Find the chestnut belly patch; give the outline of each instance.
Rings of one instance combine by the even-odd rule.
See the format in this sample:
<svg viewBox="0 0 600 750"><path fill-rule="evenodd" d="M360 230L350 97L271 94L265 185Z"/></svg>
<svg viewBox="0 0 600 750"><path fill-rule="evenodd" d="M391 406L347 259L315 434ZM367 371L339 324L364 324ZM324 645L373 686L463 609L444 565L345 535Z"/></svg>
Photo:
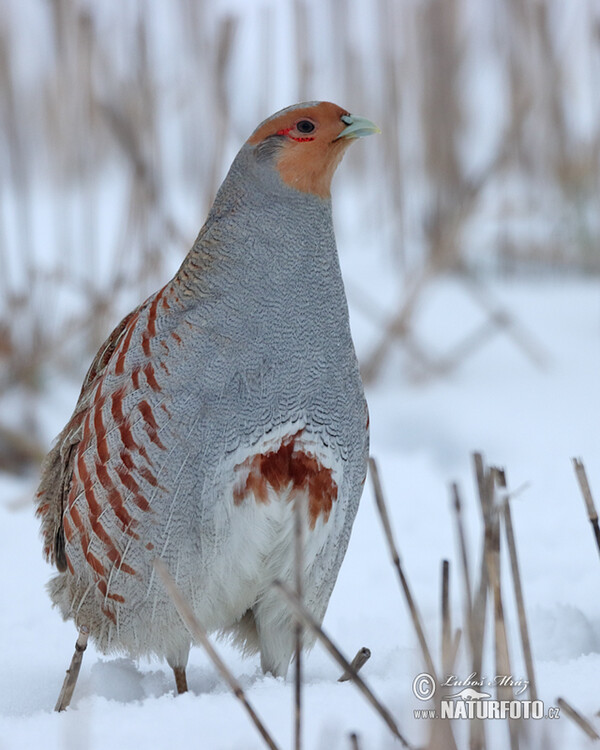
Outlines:
<svg viewBox="0 0 600 750"><path fill-rule="evenodd" d="M309 527L313 530L320 515L326 523L338 494L338 487L332 476L332 470L322 465L315 455L297 442L302 431L283 439L278 448L267 452L254 454L241 463L235 466L236 481L233 491L234 504L238 506L247 499L254 498L256 503L265 504L270 503L269 488L282 495L286 494L289 502L298 491L306 492L308 500Z"/></svg>

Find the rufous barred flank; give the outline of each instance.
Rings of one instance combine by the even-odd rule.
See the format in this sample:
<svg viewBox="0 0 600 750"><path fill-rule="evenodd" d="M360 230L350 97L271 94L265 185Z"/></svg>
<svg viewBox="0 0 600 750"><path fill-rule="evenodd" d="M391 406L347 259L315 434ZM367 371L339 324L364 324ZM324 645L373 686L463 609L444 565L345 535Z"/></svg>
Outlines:
<svg viewBox="0 0 600 750"><path fill-rule="evenodd" d="M163 559L205 630L231 636L247 653L260 651L262 670L285 676L294 650L294 617L272 586L274 578L294 582L294 504L301 501L304 512L304 602L321 622L346 550L365 479L368 450L368 413L351 336L332 223L330 188L332 176L347 146L357 137L378 131L371 122L328 102L308 102L285 108L260 124L237 155L194 244L174 278L122 320L98 352L86 376L74 413L45 460L37 501L47 559L60 571L49 583L50 596L65 618L86 626L100 651L164 657L175 671L178 691L186 690L185 669L192 640L152 567L155 557Z"/></svg>

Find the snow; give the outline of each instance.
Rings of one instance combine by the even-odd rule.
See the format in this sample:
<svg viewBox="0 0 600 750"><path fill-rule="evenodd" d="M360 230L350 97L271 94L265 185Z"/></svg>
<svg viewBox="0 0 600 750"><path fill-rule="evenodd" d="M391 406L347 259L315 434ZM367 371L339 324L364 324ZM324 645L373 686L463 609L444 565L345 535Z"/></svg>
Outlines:
<svg viewBox="0 0 600 750"><path fill-rule="evenodd" d="M600 280L552 277L484 282L486 299L511 314L542 356L544 366L536 366L505 333L497 333L445 377L415 381L415 364L402 346L393 347L378 386L368 389L373 453L378 462L399 550L435 659L439 661L441 559L450 559L453 624L462 624L462 589L449 486L456 481L461 489L472 570L478 570L481 528L471 462L472 451L481 450L489 463L505 467L513 497L512 510L540 696L548 709L560 694L581 711L599 731L600 613L598 554L570 460L576 455L584 460L596 501L600 506ZM105 657L89 646L71 708L59 716L52 711L73 649L75 630L52 610L44 586L52 572L44 562L31 502L37 479L0 476L0 566L4 596L0 614L0 749L37 748L68 750L145 747L263 748L260 737L201 649L193 650L188 671L190 694L174 697L172 673L166 665ZM58 186L49 166L65 152L47 153L34 138L36 157L31 177L29 239L17 220L20 202L8 186L1 201L8 289L29 292L28 306L43 310L41 331L52 331L89 311L88 280L99 290L113 281L116 263L134 280L140 253L116 257L131 185L110 159L89 191L97 210L92 232L83 188ZM406 294L399 286L399 245L413 267L419 268L426 211L418 91L406 84L398 123L405 180L400 183L405 215L397 222L383 151L370 141L374 177L359 193L342 166L334 184L334 211L358 355L364 363L379 340L382 322ZM426 740L426 723L413 718L413 710L425 707L411 692L412 680L424 667L367 482L351 541L325 620L325 629L349 658L363 645L373 652L362 674L413 744ZM205 197L199 175L208 172L210 118L203 122L193 104L214 95L198 64L172 50L182 41L172 4L162 2L143 10L151 31L149 50L157 85L165 205L190 242L200 225ZM294 44L289 44L292 4L270 1L218 0L204 16L207 39L227 14L243 15L230 72L232 119L222 161L223 170L259 118L292 102L297 86ZM494 248L517 235L523 245L569 248L575 242L564 219L569 209L553 182L529 184L509 175L490 184L463 239L472 268L493 268ZM504 11L472 0L466 22L473 27L466 49L466 129L460 143L468 174L478 175L494 155L508 111L505 72L496 54ZM400 746L351 683L337 683L341 670L318 645L305 660L304 729L306 750L349 748L348 732L357 731L364 749ZM599 104L593 34L585 33L598 13L584 5L553 3L567 81L563 84L569 128L584 142L595 134ZM485 323L487 318L462 281L450 278L425 286L415 313L414 334L430 354L443 357ZM28 97L16 109L37 133L43 98L35 94L54 57L52 36L38 2L10 3L12 74ZM257 658L245 659L226 643L215 644L252 703L282 749L292 745L293 674L285 681L261 675ZM56 371L46 373L44 399L27 405L29 390L2 398L3 423L17 428L31 409L49 438L61 430L76 400L80 384ZM327 6L312 2L320 15L310 15L315 88L309 97L335 100L378 121L378 106L362 109L343 83L340 50L329 49ZM142 5L127 1L93 14L111 63L129 82L132 66L131 34L118 32L134 28ZM583 748L592 745L565 717L553 722L530 723L535 747L545 747L544 730L556 747ZM354 7L344 24L356 51L375 48L376 31L369 3ZM513 676L525 677L508 569L502 569ZM275 69L254 66L265 20L271 24L270 58L278 60ZM133 283L115 299L115 321L140 299ZM385 93L376 64L361 71L376 103ZM179 263L181 243L164 239L164 267L174 271ZM48 307L45 280L67 268L70 274ZM506 729L502 722L487 722L494 747L508 747ZM36 285L29 290L22 250L30 245ZM598 226L587 201L581 209L585 228ZM489 640L483 674L495 674ZM464 679L470 671L462 655L455 673ZM546 141L536 129L532 157ZM463 740L467 727L455 727Z"/></svg>
<svg viewBox="0 0 600 750"><path fill-rule="evenodd" d="M487 297L511 313L544 354L545 366L535 366L504 333L498 333L448 376L416 383L407 378L410 362L400 346L394 349L378 386L368 391L372 430L372 453L378 461L403 566L420 610L435 660L439 655L441 559L450 559L453 623L462 621L462 592L453 516L450 511L449 484L455 480L461 489L472 569L478 564L481 530L471 465L471 451L481 450L490 464L506 467L510 489L521 488L511 503L540 696L548 709L563 695L600 730L597 699L600 664L600 611L598 555L571 464L574 455L584 459L593 493L600 504L600 457L597 438L600 413L600 300L598 279L486 281ZM0 750L43 747L49 750L146 747L262 748L262 740L203 652L195 648L188 669L189 694L175 698L170 669L158 662L136 664L124 658L106 658L88 647L71 709L59 716L52 711L76 639L72 623L63 623L42 589L52 572L42 559L38 530L29 499L36 480L1 477L0 482L0 564L5 601L0 613L0 637L4 646L0 676ZM413 710L426 707L411 694L412 680L424 668L382 532L368 482L349 547L323 626L349 658L362 646L369 646L373 656L361 672L377 696L390 708L404 734L416 745L426 739L426 723L413 718ZM351 683L338 684L339 668L319 645L305 660L304 707L304 748L348 748L348 732L358 732L364 748L398 747L388 730ZM443 354L482 323L483 315L461 281L449 278L426 287L415 316L415 333L429 352ZM261 675L257 658L243 659L230 645L217 642L217 648L241 683L249 700L282 748L292 745L293 675L284 680ZM396 293L383 259L368 259L358 246L342 255L349 290L381 288L377 299L382 311L389 310ZM566 717L554 721L530 722L534 746L541 746L544 729L557 747L584 748L592 744ZM525 678L509 574L505 569L503 577L513 677ZM63 425L78 388L57 378L55 403L45 409L56 433ZM358 351L364 359L376 342L374 324L353 304L352 319ZM485 726L496 748L508 747L505 724L491 721ZM495 667L488 647L483 674L493 676ZM465 679L470 671L461 656L455 674ZM456 727L463 741L466 727Z"/></svg>

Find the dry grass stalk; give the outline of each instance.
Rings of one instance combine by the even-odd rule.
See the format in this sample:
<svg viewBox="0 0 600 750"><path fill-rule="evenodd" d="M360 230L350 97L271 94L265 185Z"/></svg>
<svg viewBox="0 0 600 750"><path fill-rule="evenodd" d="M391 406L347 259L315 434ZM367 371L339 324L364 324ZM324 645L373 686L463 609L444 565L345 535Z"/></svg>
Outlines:
<svg viewBox="0 0 600 750"><path fill-rule="evenodd" d="M424 170L430 186L431 196L425 221L427 245L427 260L432 267L452 268L457 265L459 254L459 232L463 223L458 219L467 178L458 152L459 136L465 122L463 97L459 96L460 86L459 73L465 49L464 41L460 39L458 14L459 0L431 0L419 6L417 13L417 32L423 45L423 72L420 115L424 145ZM445 113L443 118L438 117L441 110Z"/></svg>
<svg viewBox="0 0 600 750"><path fill-rule="evenodd" d="M456 629L453 634L452 629L450 606L450 564L448 560L442 560L442 579L441 602L442 623L441 644L441 654L442 674L446 677L453 674L462 632L460 628ZM447 743L444 734L444 727L442 726L438 732L439 739L442 743L442 748ZM441 692L436 697L436 707L439 707L439 701L448 691L448 687L443 687Z"/></svg>
<svg viewBox="0 0 600 750"><path fill-rule="evenodd" d="M470 643L470 648L472 663L472 670L476 675L481 676L482 671L484 639L487 602L488 583L487 578L487 567L484 556L482 560L482 566L479 589L475 600L472 620L469 626L471 636ZM469 750L485 750L487 743L484 722L476 719L469 724Z"/></svg>
<svg viewBox="0 0 600 750"><path fill-rule="evenodd" d="M600 736L593 727L590 722L586 719L564 699L561 697L557 697L556 702L563 712L567 716L592 740L600 740Z"/></svg>
<svg viewBox="0 0 600 750"><path fill-rule="evenodd" d="M207 199L205 207L206 212L210 208L220 184L223 158L227 141L226 138L231 120L230 106L231 98L227 88L227 76L233 52L233 45L239 20L232 16L226 16L219 24L218 29L212 80L214 93L216 136L213 154L210 164L210 173L208 179L209 190L206 194Z"/></svg>
<svg viewBox="0 0 600 750"><path fill-rule="evenodd" d="M301 750L302 742L302 651L303 629L301 621L297 619L295 630L295 676L294 685L295 701L294 724L294 750ZM303 572L304 566L303 543L303 516L307 508L302 495L296 498L294 505L294 565L296 594L299 600L303 601Z"/></svg>
<svg viewBox="0 0 600 750"><path fill-rule="evenodd" d="M420 615L402 567L394 539L392 530L375 459L369 457L369 467L377 506L381 519L392 560L398 574L402 590L408 605L413 625L415 629L427 670L433 679L436 685L440 684L437 673L425 635ZM456 746L450 722L432 721L429 748L443 747L447 750L452 750ZM439 712L439 702L441 697L438 691L435 698L435 702Z"/></svg>
<svg viewBox="0 0 600 750"><path fill-rule="evenodd" d="M506 335L523 355L536 367L545 368L550 358L545 350L519 319L497 301L492 302L490 290L466 269L461 269L460 279L465 290L486 316L482 323L442 355L431 354L419 341L413 329L412 319L416 311L420 295L426 286L445 269L429 265L424 269L404 295L399 311L381 327L383 331L380 340L371 353L362 369L363 377L367 383L372 382L378 377L394 345L401 345L410 358L410 363L415 369L416 380L447 376L494 337L500 334ZM375 322L382 317L375 306L364 299L365 294L352 296L357 302L356 306Z"/></svg>
<svg viewBox="0 0 600 750"><path fill-rule="evenodd" d="M425 635L420 615L403 570L393 535L375 458L369 457L369 466L377 507L379 512L391 557L398 574L403 592L408 605L412 620L423 656L427 670L438 685L437 673Z"/></svg>
<svg viewBox="0 0 600 750"><path fill-rule="evenodd" d="M458 627L453 633L452 626L450 608L450 564L448 560L442 560L442 585L441 600L442 622L441 651L442 672L445 676L450 675L453 671L462 634L462 630Z"/></svg>
<svg viewBox="0 0 600 750"><path fill-rule="evenodd" d="M478 453L473 453L473 464L480 503L484 522L484 527L479 584L472 608L472 617L468 623L472 671L480 678L482 673L485 627L487 613L489 578L487 559L488 555L487 550L491 540L488 530L488 522L490 502L489 492L490 486L486 479L482 455ZM469 725L469 743L470 750L484 750L487 745L484 721L474 720Z"/></svg>
<svg viewBox="0 0 600 750"><path fill-rule="evenodd" d="M355 672L358 673L360 669L364 666L371 656L371 651L367 647L363 647L358 650L350 665ZM351 674L347 671L345 671L338 680L338 682L344 682L351 679Z"/></svg>
<svg viewBox="0 0 600 750"><path fill-rule="evenodd" d="M502 512L509 554L519 621L519 626L529 686L529 696L532 701L537 700L537 691L534 667L530 641L520 573L510 507L510 501L508 497L503 501Z"/></svg>
<svg viewBox="0 0 600 750"><path fill-rule="evenodd" d="M489 520L490 542L486 551L486 561L491 592L494 605L494 621L496 674L508 677L512 675L509 653L501 585L500 556L500 519L494 504ZM509 717L508 722L511 750L518 750L519 745L518 732L518 724ZM509 701L514 699L513 688L508 684L498 684L497 691L499 700ZM506 487L505 478L501 471L491 468L489 472L493 482L498 482L502 487Z"/></svg>
<svg viewBox="0 0 600 750"><path fill-rule="evenodd" d="M456 483L451 484L452 500L452 508L454 512L461 563L463 579L463 585L465 604L465 622L469 632L469 639L471 640L470 630L472 621L473 611L470 569L467 549L466 538L462 514L462 504L458 487Z"/></svg>
<svg viewBox="0 0 600 750"><path fill-rule="evenodd" d="M399 145L402 141L402 112L404 104L402 94L406 89L407 68L405 59L408 55L406 50L399 51L398 38L398 15L407 9L399 6L395 0L378 0L377 7L379 45L378 76L386 93L381 102L381 118L385 125L386 136L383 140L381 151L390 183L387 192L389 207L381 206L378 210L384 210L377 219L379 223L386 221L393 221L393 236L397 239L395 251L403 269L407 268L405 249L403 238L405 231L405 197L403 187L403 169L401 149ZM368 165L363 162L362 167Z"/></svg>
<svg viewBox="0 0 600 750"><path fill-rule="evenodd" d="M484 634L487 611L487 599L489 580L486 552L489 541L489 535L486 535L486 519L489 513L489 491L484 474L482 454L474 453L473 458L479 496L484 522L484 534L479 585L472 608L472 616L469 628L473 671L481 676Z"/></svg>
<svg viewBox="0 0 600 750"><path fill-rule="evenodd" d="M494 325L496 333L501 332L505 334L522 354L536 367L540 369L546 368L550 360L550 356L548 352L538 339L534 336L516 316L496 298L491 289L472 273L467 271L461 277L462 284L476 304L478 304L487 316L490 323Z"/></svg>
<svg viewBox="0 0 600 750"><path fill-rule="evenodd" d="M449 599L449 560L442 560L442 580L441 601L442 623L441 646L441 655L442 671L444 675L450 674L451 670L449 661L452 643L452 630Z"/></svg>
<svg viewBox="0 0 600 750"><path fill-rule="evenodd" d="M273 584L274 588L281 593L307 628L313 633L342 668L350 675L350 679L355 683L367 700L373 707L403 746L409 748L413 747L403 736L390 712L376 697L360 676L354 670L349 662L298 598L294 591L282 581L276 580Z"/></svg>
<svg viewBox="0 0 600 750"><path fill-rule="evenodd" d="M360 746L358 736L356 733L351 733L349 736L351 750L360 750Z"/></svg>
<svg viewBox="0 0 600 750"><path fill-rule="evenodd" d="M307 5L301 0L293 0L293 7L295 44L295 52L297 84L297 95L298 101L305 101L310 98L310 84L312 76L312 60L313 56L308 41L312 39L309 28L308 11Z"/></svg>
<svg viewBox="0 0 600 750"><path fill-rule="evenodd" d="M379 341L360 369L364 380L368 384L374 382L380 374L388 358L394 343L404 344L410 340L409 333L412 321L421 293L430 279L430 272L426 270L416 275L404 284L402 303L397 312L389 321L385 327ZM421 365L428 366L428 362L417 353L415 357Z"/></svg>
<svg viewBox="0 0 600 750"><path fill-rule="evenodd" d="M243 689L240 684L223 661L212 645L205 631L194 614L192 609L180 590L165 564L160 558L155 558L153 564L156 571L161 581L179 614L195 641L202 645L220 675L243 706L268 747L272 750L279 750L277 746L264 725L247 699Z"/></svg>
<svg viewBox="0 0 600 750"><path fill-rule="evenodd" d="M588 516L593 529L596 543L600 553L600 528L598 520L598 516L583 462L580 459L572 458L575 471L582 495L585 503Z"/></svg>
<svg viewBox="0 0 600 750"><path fill-rule="evenodd" d="M55 708L56 712L64 711L70 704L80 671L84 651L86 651L89 634L89 630L86 626L82 626L79 631L79 634L75 645L75 649L69 669L67 671Z"/></svg>
<svg viewBox="0 0 600 750"><path fill-rule="evenodd" d="M45 451L40 442L30 435L10 428L0 423L0 471L8 470L18 474L27 471L31 466L39 465L43 459Z"/></svg>

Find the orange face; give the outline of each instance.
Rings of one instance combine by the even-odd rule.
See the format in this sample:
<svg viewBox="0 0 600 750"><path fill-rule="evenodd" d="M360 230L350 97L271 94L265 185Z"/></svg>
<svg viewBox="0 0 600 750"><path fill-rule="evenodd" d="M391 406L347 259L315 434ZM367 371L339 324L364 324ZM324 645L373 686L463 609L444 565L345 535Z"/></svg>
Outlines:
<svg viewBox="0 0 600 750"><path fill-rule="evenodd" d="M336 168L352 138L338 138L348 125L341 117L351 117L347 111L336 105L328 102L321 102L314 105L289 109L263 123L252 135L247 143L257 145L268 139L278 138L278 147L275 165L283 180L287 185L303 192L311 192L322 198L329 198L331 181Z"/></svg>

